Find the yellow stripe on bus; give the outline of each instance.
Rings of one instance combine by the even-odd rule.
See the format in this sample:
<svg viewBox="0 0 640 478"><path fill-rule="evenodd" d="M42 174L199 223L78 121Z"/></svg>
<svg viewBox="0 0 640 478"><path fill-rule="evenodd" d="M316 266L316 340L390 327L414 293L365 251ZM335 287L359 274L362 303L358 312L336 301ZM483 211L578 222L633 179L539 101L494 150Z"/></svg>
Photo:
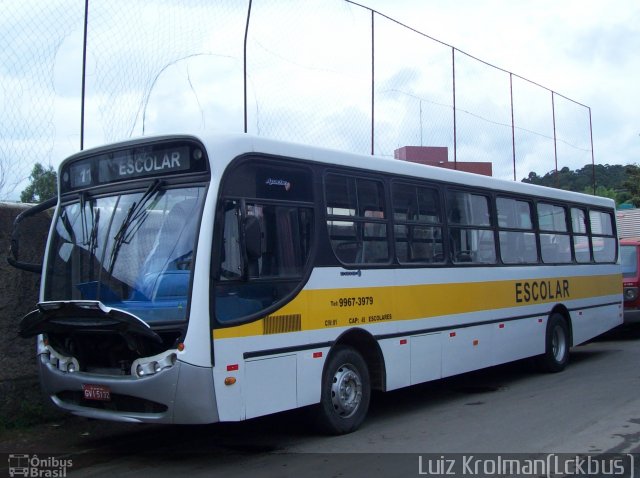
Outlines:
<svg viewBox="0 0 640 478"><path fill-rule="evenodd" d="M622 277L618 274L613 275L562 277L484 282L474 282L339 289L304 290L293 300L270 316L301 316L300 326L303 331L395 321L418 319L477 312L547 303L560 303L574 300L622 294ZM214 330L214 335L216 339L264 335L264 318L247 324Z"/></svg>

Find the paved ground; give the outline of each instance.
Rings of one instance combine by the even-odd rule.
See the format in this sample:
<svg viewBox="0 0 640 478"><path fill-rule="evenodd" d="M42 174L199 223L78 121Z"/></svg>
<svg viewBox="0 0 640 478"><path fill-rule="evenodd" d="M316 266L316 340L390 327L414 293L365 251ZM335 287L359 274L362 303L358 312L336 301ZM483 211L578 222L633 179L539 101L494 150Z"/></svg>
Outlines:
<svg viewBox="0 0 640 478"><path fill-rule="evenodd" d="M524 361L385 394L375 394L369 416L362 429L353 434L339 437L318 436L306 423L305 410L275 415L245 422L197 426L129 425L66 417L56 422L0 436L0 453L61 454L74 460L73 473L82 476L138 476L151 473L160 477L184 472L191 476L208 476L214 471L230 476L301 476L363 476L393 469L396 476L417 476L418 456L430 454L501 453L623 453L640 451L640 327L618 329L587 345L573 349L570 367L561 374L538 374Z"/></svg>

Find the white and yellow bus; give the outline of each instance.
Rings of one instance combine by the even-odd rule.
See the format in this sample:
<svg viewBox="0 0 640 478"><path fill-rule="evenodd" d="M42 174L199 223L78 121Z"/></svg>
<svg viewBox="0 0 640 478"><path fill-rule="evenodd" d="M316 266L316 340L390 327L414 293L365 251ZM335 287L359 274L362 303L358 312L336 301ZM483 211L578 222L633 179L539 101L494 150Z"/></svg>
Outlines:
<svg viewBox="0 0 640 478"><path fill-rule="evenodd" d="M570 349L622 323L622 284L612 200L394 160L278 142L246 135L204 137L170 136L140 139L81 152L65 160L59 170L59 196L46 250L39 305L20 322L21 336L36 336L43 390L58 407L80 416L133 422L206 423L241 420L315 404L319 422L331 433L353 432L365 419L372 389L387 391L532 356L548 371L561 371L567 363Z"/></svg>

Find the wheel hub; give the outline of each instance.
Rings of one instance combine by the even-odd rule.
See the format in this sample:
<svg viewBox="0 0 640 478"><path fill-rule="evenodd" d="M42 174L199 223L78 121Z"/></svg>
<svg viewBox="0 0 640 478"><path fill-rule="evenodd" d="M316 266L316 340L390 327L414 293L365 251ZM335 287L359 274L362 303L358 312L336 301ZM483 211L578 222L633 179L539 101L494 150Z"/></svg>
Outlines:
<svg viewBox="0 0 640 478"><path fill-rule="evenodd" d="M556 326L553 331L552 340L552 352L554 357L558 362L562 361L566 352L566 340L565 333L562 327Z"/></svg>
<svg viewBox="0 0 640 478"><path fill-rule="evenodd" d="M362 400L362 382L360 377L350 364L345 364L337 369L334 375L331 390L331 398L334 409L340 417L347 418L353 415L356 411Z"/></svg>

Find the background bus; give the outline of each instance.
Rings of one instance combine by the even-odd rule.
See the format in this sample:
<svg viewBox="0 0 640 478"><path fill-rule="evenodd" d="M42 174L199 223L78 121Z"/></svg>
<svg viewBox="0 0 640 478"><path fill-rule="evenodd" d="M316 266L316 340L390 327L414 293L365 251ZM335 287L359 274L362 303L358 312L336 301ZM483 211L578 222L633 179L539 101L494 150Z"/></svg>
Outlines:
<svg viewBox="0 0 640 478"><path fill-rule="evenodd" d="M173 136L141 139L85 151L66 160L60 167L59 200L51 229L44 265L40 304L20 322L21 336L36 336L43 389L56 406L78 415L111 420L175 423L232 422L313 404L320 424L331 433L351 432L364 421L372 390L390 390L532 356L548 371L561 371L568 362L569 349L610 329L622 322L622 287L612 200L387 159L277 142L245 135L201 137Z"/></svg>
<svg viewBox="0 0 640 478"><path fill-rule="evenodd" d="M620 249L623 277L624 303L624 323L637 323L640 319L640 298L638 293L640 286L640 271L639 267L640 261L640 256L639 252L640 246L640 239L636 238L625 238L620 241Z"/></svg>

